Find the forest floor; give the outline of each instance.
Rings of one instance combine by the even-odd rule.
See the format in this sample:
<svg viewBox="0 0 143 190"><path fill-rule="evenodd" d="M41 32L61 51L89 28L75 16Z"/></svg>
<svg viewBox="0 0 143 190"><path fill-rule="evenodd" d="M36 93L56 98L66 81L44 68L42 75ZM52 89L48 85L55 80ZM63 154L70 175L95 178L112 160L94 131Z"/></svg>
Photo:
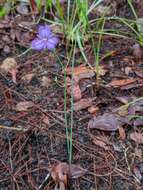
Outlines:
<svg viewBox="0 0 143 190"><path fill-rule="evenodd" d="M139 190L143 189L143 116L143 60L141 56L135 57L133 50L133 45L137 42L132 38L122 38L111 36L102 36L103 41L100 51L100 58L101 74L97 87L96 75L84 62L77 47L75 54L75 68L73 71L73 76L78 78L78 85L74 87L73 117L71 121L71 70L69 65L66 70L67 78L67 96L66 103L67 107L66 114L68 122L72 124L72 157L73 177L69 175L67 167L69 162L65 121L65 112L64 107L65 103L64 90L64 75L58 59L52 51L36 51L32 50L20 56L18 56L26 50L36 34L38 24L32 25L33 21L31 14L25 15L18 13L6 15L0 22L0 63L1 67L0 76L0 190L38 190L67 189L80 190ZM59 38L59 43L55 50L63 65L67 64L67 51L62 34L57 32L56 34ZM116 15L126 18L131 18L133 17L129 8L126 2L122 1L116 5ZM88 40L85 43L84 50L88 58L89 64L94 65L95 60L92 49ZM11 71L3 71L4 62L7 58L11 58L15 60L16 67ZM52 176L59 174L62 170L64 178L64 187L55 186L59 181ZM123 26L116 22L109 21L106 25L107 28L121 28L127 30ZM50 172L51 176L45 180L45 178ZM26 28L24 24L28 24ZM109 56L105 56L109 52Z"/></svg>

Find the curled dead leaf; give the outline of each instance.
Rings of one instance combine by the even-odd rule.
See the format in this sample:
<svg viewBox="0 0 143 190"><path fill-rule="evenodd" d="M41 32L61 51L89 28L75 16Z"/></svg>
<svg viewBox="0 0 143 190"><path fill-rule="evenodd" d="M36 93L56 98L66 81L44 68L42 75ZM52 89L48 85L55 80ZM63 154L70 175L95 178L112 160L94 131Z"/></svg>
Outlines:
<svg viewBox="0 0 143 190"><path fill-rule="evenodd" d="M69 165L67 163L61 162L62 163L55 164L51 169L51 175L53 179L56 183L59 182L63 182L66 186L67 184L68 177L69 178L73 178L75 179L83 176L87 171L87 170L82 168L81 166L73 164Z"/></svg>
<svg viewBox="0 0 143 190"><path fill-rule="evenodd" d="M56 184L62 182L63 182L66 187L68 182L69 169L69 165L66 163L60 163L55 165L54 165L51 170L51 175Z"/></svg>
<svg viewBox="0 0 143 190"><path fill-rule="evenodd" d="M15 109L18 111L27 111L29 107L30 108L34 106L34 103L31 101L22 101L24 102L20 102L16 105Z"/></svg>

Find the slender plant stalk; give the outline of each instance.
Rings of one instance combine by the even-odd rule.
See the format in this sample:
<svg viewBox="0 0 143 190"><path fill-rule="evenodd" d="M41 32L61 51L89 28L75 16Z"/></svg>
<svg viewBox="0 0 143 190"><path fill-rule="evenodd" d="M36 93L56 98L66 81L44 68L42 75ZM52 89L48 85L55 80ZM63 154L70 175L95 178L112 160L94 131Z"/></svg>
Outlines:
<svg viewBox="0 0 143 190"><path fill-rule="evenodd" d="M133 13L136 20L138 19L138 17L134 8L133 3L132 5L132 0L127 0L128 3Z"/></svg>
<svg viewBox="0 0 143 190"><path fill-rule="evenodd" d="M74 100L73 96L74 98L74 93L73 88L74 90L74 71L75 57L75 53L76 41L73 48L72 64L72 72L71 87L71 116L70 131L70 144L69 148L70 148L69 152L70 150L69 154L70 152L69 157L69 162L71 165L72 159L72 150L73 144L72 146L73 134L73 128L74 120L73 115L74 109L74 105L73 98Z"/></svg>

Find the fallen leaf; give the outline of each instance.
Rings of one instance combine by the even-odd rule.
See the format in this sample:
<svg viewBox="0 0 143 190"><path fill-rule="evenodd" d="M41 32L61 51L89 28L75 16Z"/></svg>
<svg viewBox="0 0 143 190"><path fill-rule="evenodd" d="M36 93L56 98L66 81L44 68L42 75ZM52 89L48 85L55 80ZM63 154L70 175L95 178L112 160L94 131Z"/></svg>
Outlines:
<svg viewBox="0 0 143 190"><path fill-rule="evenodd" d="M74 100L78 101L79 100L83 97L82 96L80 88L78 84L74 84L73 87L71 86L68 87L67 90L68 95L72 95L73 92L73 96ZM70 89L73 88L73 90Z"/></svg>
<svg viewBox="0 0 143 190"><path fill-rule="evenodd" d="M99 110L99 107L95 106L92 106L88 108L88 112L93 115L96 115Z"/></svg>
<svg viewBox="0 0 143 190"><path fill-rule="evenodd" d="M10 73L12 77L12 81L15 83L16 83L16 76L18 72L19 71L15 68L12 68L14 69L10 69L12 70L8 72Z"/></svg>
<svg viewBox="0 0 143 190"><path fill-rule="evenodd" d="M109 150L110 148L108 145L107 139L104 139L104 137L98 137L94 139L93 140L92 142L96 145L106 150Z"/></svg>
<svg viewBox="0 0 143 190"><path fill-rule="evenodd" d="M18 71L17 68L17 63L15 59L13 58L6 58L3 62L1 66L0 67L1 70L6 73L10 73L12 77L12 80L15 84L16 82L16 75Z"/></svg>
<svg viewBox="0 0 143 190"><path fill-rule="evenodd" d="M48 88L49 87L51 83L51 79L45 76L43 76L41 80L41 84L43 87L47 87Z"/></svg>
<svg viewBox="0 0 143 190"><path fill-rule="evenodd" d="M82 167L78 165L72 164L70 166L66 163L63 162L59 163L55 165L51 168L51 175L54 181L57 182L63 182L67 187L67 180L68 178L72 178L75 179L83 176L87 171L87 170L82 168Z"/></svg>
<svg viewBox="0 0 143 190"><path fill-rule="evenodd" d="M18 111L27 111L29 107L30 108L34 106L34 103L31 101L22 101L24 102L20 102L16 105L15 109Z"/></svg>
<svg viewBox="0 0 143 190"><path fill-rule="evenodd" d="M30 83L35 74L34 73L30 73L25 75L22 77L22 80L28 83Z"/></svg>
<svg viewBox="0 0 143 190"><path fill-rule="evenodd" d="M52 165L51 171L51 175L52 177L56 184L57 183L63 182L65 186L67 186L69 171L69 165L66 163L62 163L64 162L60 163L59 163L53 166Z"/></svg>
<svg viewBox="0 0 143 190"><path fill-rule="evenodd" d="M130 134L130 139L134 141L138 144L143 144L143 134L136 132L134 132Z"/></svg>
<svg viewBox="0 0 143 190"><path fill-rule="evenodd" d="M91 106L92 104L93 99L90 98L86 99L85 98L80 100L79 101L74 103L74 111L78 111L84 109L85 109Z"/></svg>
<svg viewBox="0 0 143 190"><path fill-rule="evenodd" d="M121 90L129 90L133 88L138 88L143 86L143 83L139 84L131 84L124 86L121 87Z"/></svg>
<svg viewBox="0 0 143 190"><path fill-rule="evenodd" d="M95 74L95 72L91 69L85 66L81 65L77 67L76 67L72 70L73 69L70 67L69 66L66 70L67 75L72 75L72 72L73 70L73 76L77 78L78 81L84 78L92 78Z"/></svg>
<svg viewBox="0 0 143 190"><path fill-rule="evenodd" d="M121 140L125 140L126 138L126 134L124 129L121 125L118 130L119 130L119 135L121 136L119 136Z"/></svg>
<svg viewBox="0 0 143 190"><path fill-rule="evenodd" d="M16 69L17 67L17 63L15 59L10 57L9 57L5 59L0 67L0 69L4 72L8 73L9 72L13 69Z"/></svg>
<svg viewBox="0 0 143 190"><path fill-rule="evenodd" d="M124 79L118 80L114 80L109 83L110 86L115 87L120 87L128 85L135 82L137 80L135 79L132 78L128 79Z"/></svg>
<svg viewBox="0 0 143 190"><path fill-rule="evenodd" d="M93 129L97 129L107 131L116 131L119 127L121 123L119 121L118 117L115 115L110 113L106 113L101 116L95 117L89 121L88 126L89 128Z"/></svg>

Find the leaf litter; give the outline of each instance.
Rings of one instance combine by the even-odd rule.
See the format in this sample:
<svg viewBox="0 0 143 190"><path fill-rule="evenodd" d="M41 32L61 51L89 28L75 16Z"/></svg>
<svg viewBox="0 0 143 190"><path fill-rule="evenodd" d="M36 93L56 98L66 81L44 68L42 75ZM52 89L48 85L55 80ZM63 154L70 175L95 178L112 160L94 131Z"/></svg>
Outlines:
<svg viewBox="0 0 143 190"><path fill-rule="evenodd" d="M75 164L74 172L69 171L69 164L66 163L67 159L67 153L65 133L64 114L63 81L58 81L60 85L55 84L54 76L63 77L58 65L58 69L54 70L56 59L49 59L51 53L32 51L18 58L16 67L12 71L0 70L5 74L0 76L0 115L6 123L10 118L14 124L12 126L18 125L22 127L32 126L31 130L27 132L23 131L19 134L15 134L3 133L4 128L1 128L0 137L1 148L0 177L3 180L0 186L3 189L8 188L10 189L13 184L17 184L17 188L25 189L25 185L30 189L37 189L38 184L42 181L43 177L47 170L47 163L50 164L54 160L61 160L59 164L53 165L53 179L57 184L53 187L51 181L45 189L60 189L65 190L68 183L69 177L76 179L80 177L83 179L71 180L73 189L91 189L96 187L96 189L122 188L131 189L138 189L139 184L135 182L142 182L142 173L141 156L133 159L132 155L134 155L136 146L142 151L140 136L143 131L139 132L143 124L142 113L142 102L131 104L129 103L142 95L142 48L139 44L139 52L137 56L132 52L128 52L134 43L127 40L117 39L110 36L102 36L103 42L100 54L99 75L100 75L99 88L96 88L96 81L95 58L92 54L91 48L89 42L90 34L84 45L84 49L85 53L89 59L90 67L84 65L76 66L83 61L79 55L79 51L77 47L76 61L73 76L73 81L71 81L71 67L67 68L68 91L67 102L69 108L71 93L74 97L74 106L73 147L73 163L83 163L85 167L92 171L92 175L84 179L84 169ZM37 24L35 22L40 14L33 0L32 8L33 12L31 12L28 0L24 6L17 2L16 3L17 10L12 12L0 21L0 36L2 40L0 47L1 55L1 65L3 60L7 57L15 58L16 54L23 52L24 48L29 48L29 44L35 38ZM67 59L64 60L66 50L63 38L62 27L52 24L52 31L56 32L61 41L57 49L63 62L66 63ZM121 16L129 15L129 12L125 13L126 8L125 2L116 2L117 9L114 13ZM52 7L50 14L43 10L44 0L42 3L42 16L49 18L59 19L55 14L55 7ZM137 164L133 166L133 170L128 171L127 164L124 160L130 163L136 162ZM87 130L88 121L94 134L92 139ZM68 131L70 123L69 110L67 110L67 125ZM130 137L128 134L132 134L133 130L137 130L138 135ZM88 15L95 18L96 13L96 9ZM125 107L119 111L115 112L112 110L120 108L123 103ZM114 171L112 168L113 159L117 164ZM103 8L108 6L109 1L103 3ZM106 22L107 26L114 28L113 24ZM137 177L132 181L131 172ZM13 166L9 167L9 162L12 159ZM62 6L63 11L66 7L66 1ZM126 149L127 151L125 157L123 154ZM115 28L123 26L117 24ZM114 133L119 130L120 135ZM8 178L10 171L12 178ZM30 67L26 62L30 61ZM37 107L33 109L35 102ZM94 57L91 61L89 57ZM7 124L7 129L11 129ZM103 65L108 69L104 69ZM34 81L34 77L38 79ZM71 88L73 82L73 90ZM134 168L137 168L136 173ZM102 184L99 183L102 179ZM127 186L122 186L123 183ZM9 168L8 172L6 168Z"/></svg>
<svg viewBox="0 0 143 190"><path fill-rule="evenodd" d="M55 183L55 189L58 185L59 186L61 190L66 189L67 189L68 185L68 180L71 178L75 179L79 178L83 176L87 173L87 170L82 168L83 167L73 164L69 165L69 164L62 162L57 164L56 164L52 166L50 170L51 176L53 179Z"/></svg>
<svg viewBox="0 0 143 190"><path fill-rule="evenodd" d="M9 57L5 59L0 66L1 71L7 74L8 73L10 73L12 77L13 82L16 83L16 76L18 72L18 68L17 70L18 66L16 60L13 58Z"/></svg>
<svg viewBox="0 0 143 190"><path fill-rule="evenodd" d="M105 114L93 118L89 121L88 126L91 129L97 129L105 131L114 131L118 130L119 126L120 128L121 122L119 121L119 117L117 115L109 113L105 113Z"/></svg>

